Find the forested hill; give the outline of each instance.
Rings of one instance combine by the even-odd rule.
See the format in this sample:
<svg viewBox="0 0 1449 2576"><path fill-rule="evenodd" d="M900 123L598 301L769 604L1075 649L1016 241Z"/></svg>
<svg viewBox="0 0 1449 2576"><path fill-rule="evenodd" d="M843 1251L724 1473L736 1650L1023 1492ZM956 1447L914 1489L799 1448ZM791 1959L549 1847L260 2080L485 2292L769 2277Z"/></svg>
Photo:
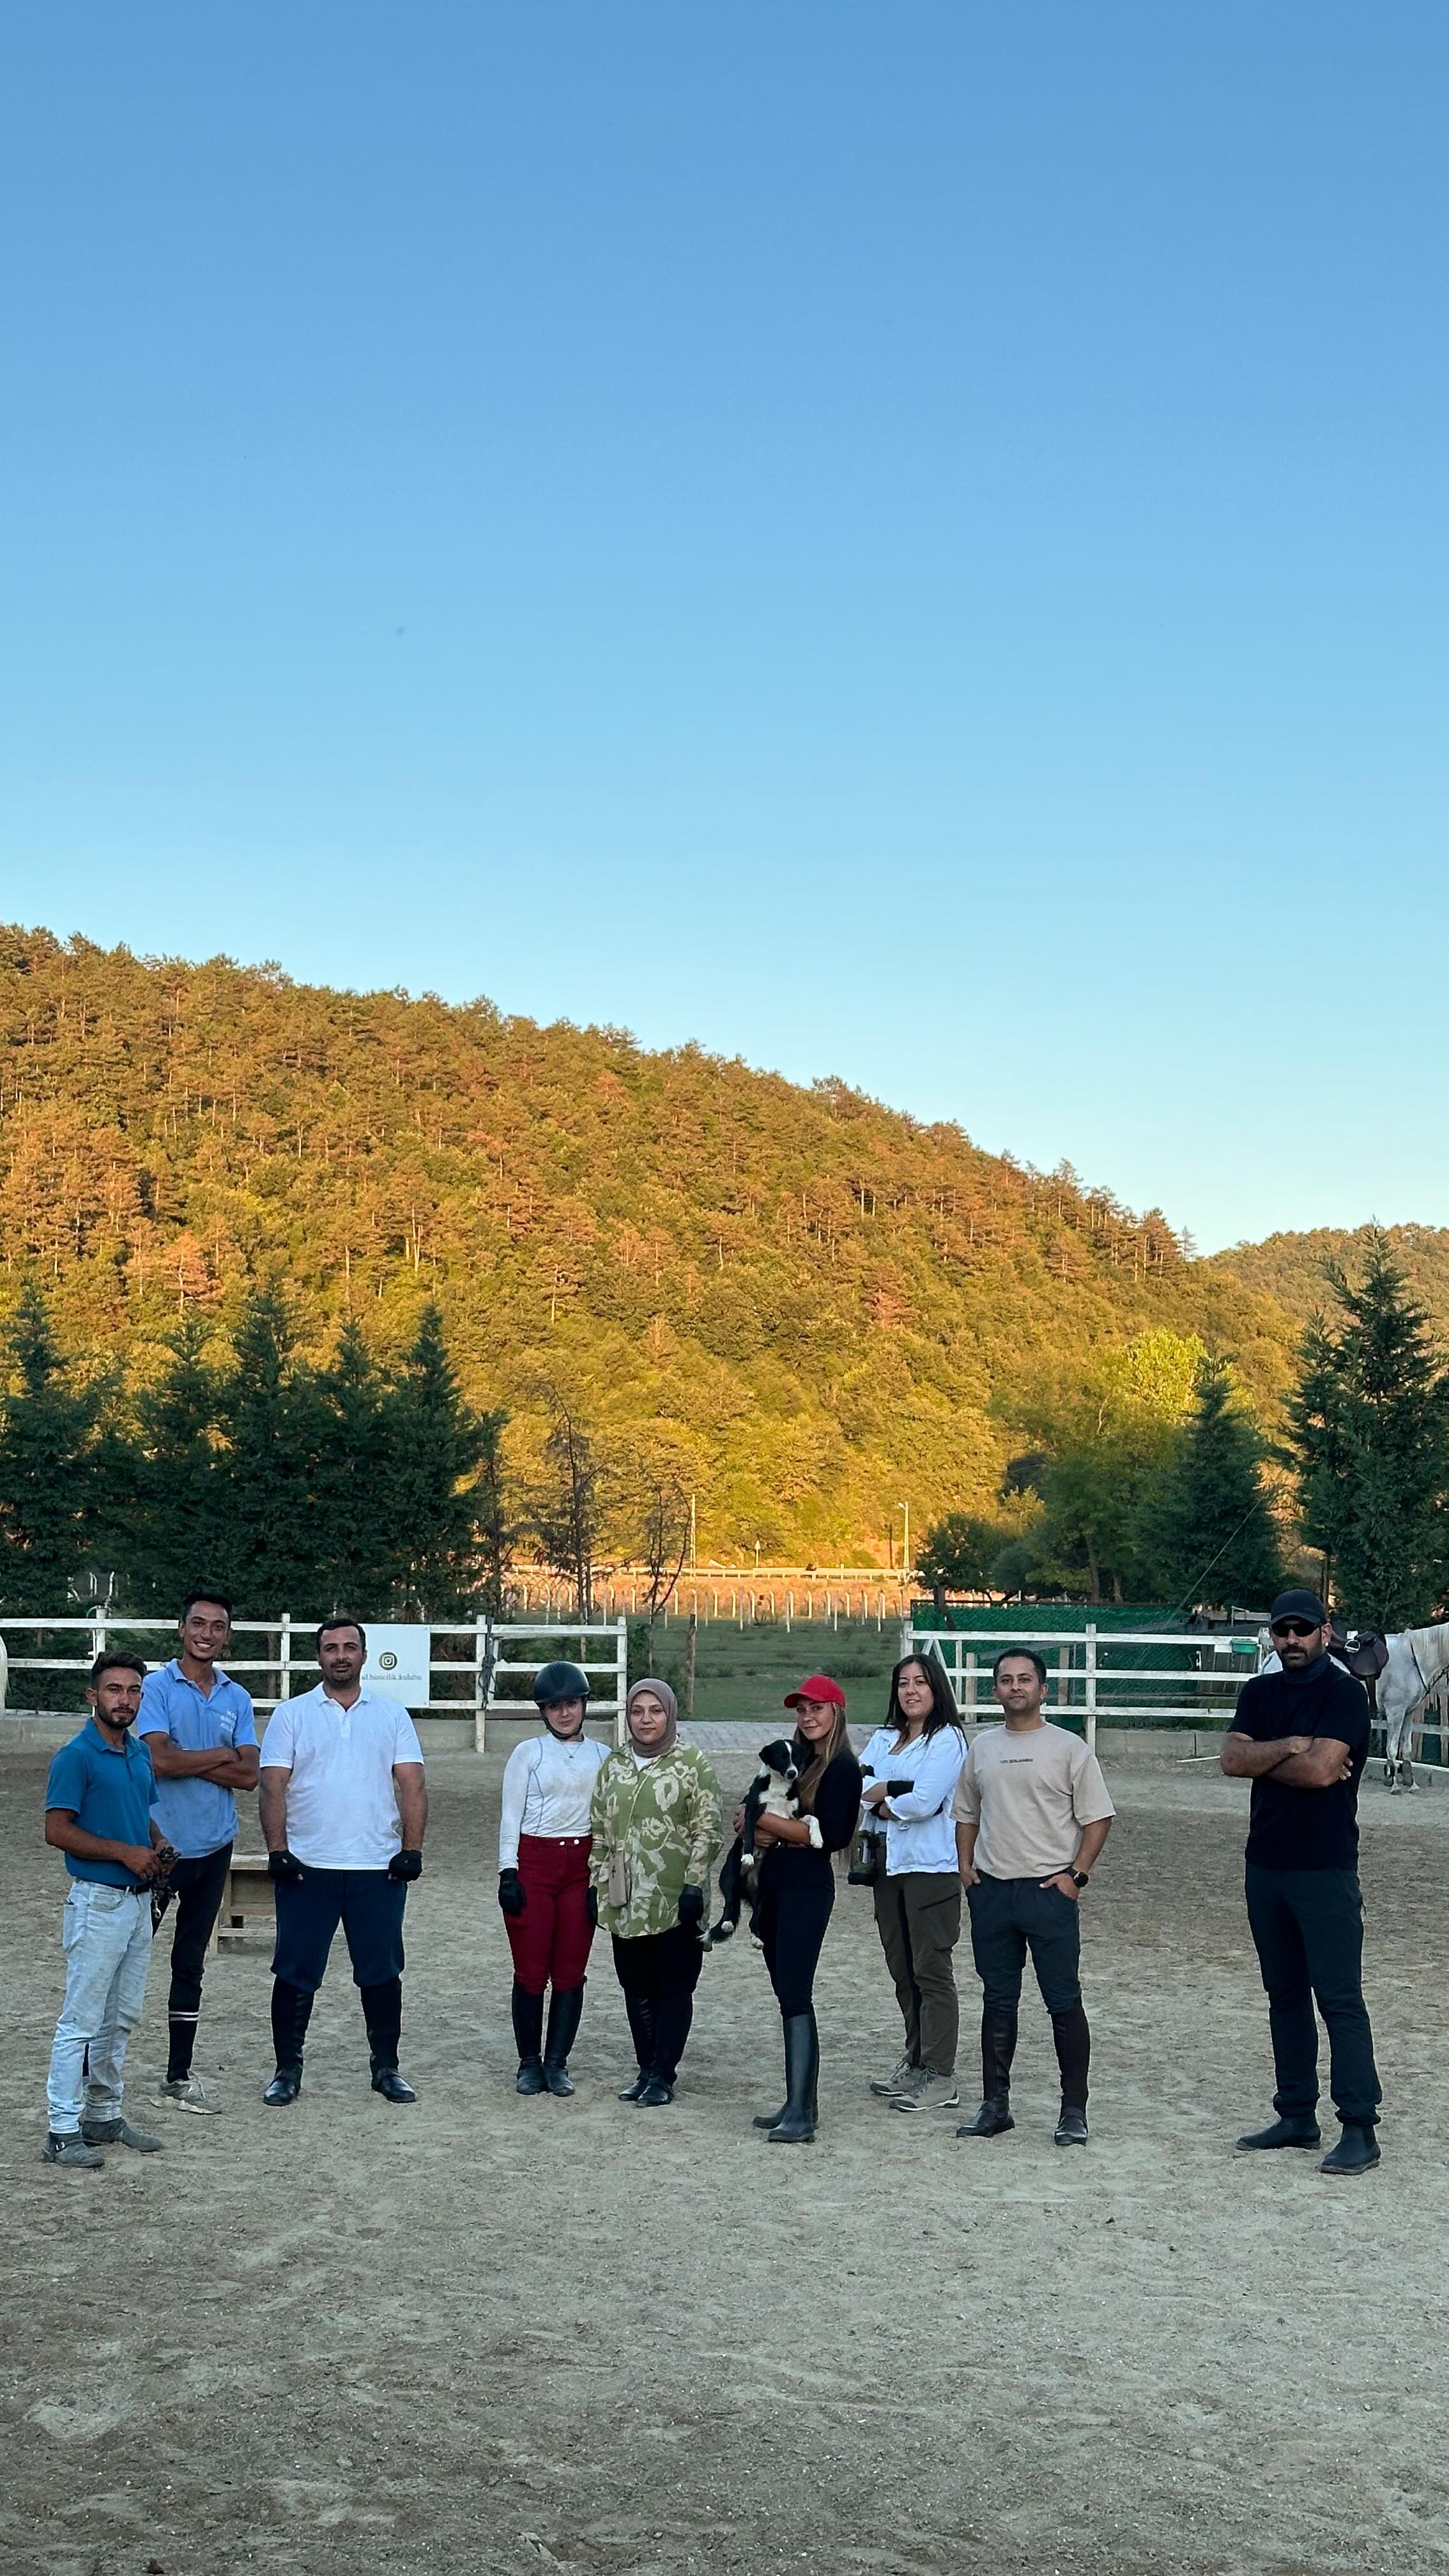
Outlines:
<svg viewBox="0 0 1449 2576"><path fill-rule="evenodd" d="M1258 1243L1238 1245L1213 1257L1210 1266L1278 1302L1300 1323L1333 1303L1324 1272L1328 1262L1345 1269L1351 1278L1360 1275L1372 1238L1378 1232L1405 1275L1412 1294L1425 1308L1441 1342L1449 1342L1449 1230L1410 1224L1380 1228L1324 1229L1274 1235Z"/></svg>
<svg viewBox="0 0 1449 2576"><path fill-rule="evenodd" d="M274 969L158 962L14 928L0 934L0 1247L11 1294L30 1276L49 1286L66 1348L146 1377L183 1308L199 1310L224 1334L249 1281L285 1286L306 1348L321 1354L349 1309L381 1354L399 1349L429 1296L439 1300L467 1393L509 1407L512 1466L526 1480L560 1398L578 1411L614 1465L670 1468L698 1499L700 1556L752 1551L823 1558L882 1548L894 1508L908 1497L916 1527L938 1509L985 1506L1045 1389L1078 1381L1093 1355L1153 1324L1200 1334L1235 1360L1247 1385L1270 1397L1283 1385L1295 1330L1279 1302L1223 1265L1189 1261L1160 1215L1135 1216L1064 1171L1048 1178L977 1150L956 1126L922 1126L830 1081L808 1089L692 1049L649 1054L620 1032L505 1019L491 1006L299 986Z"/></svg>

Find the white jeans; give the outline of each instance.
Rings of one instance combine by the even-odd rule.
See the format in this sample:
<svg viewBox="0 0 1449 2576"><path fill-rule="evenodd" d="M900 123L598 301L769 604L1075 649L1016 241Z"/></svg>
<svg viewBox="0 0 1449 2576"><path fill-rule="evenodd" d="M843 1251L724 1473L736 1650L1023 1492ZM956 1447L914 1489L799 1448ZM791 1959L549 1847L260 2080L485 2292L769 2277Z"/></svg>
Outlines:
<svg viewBox="0 0 1449 2576"><path fill-rule="evenodd" d="M128 2036L141 2015L150 1957L152 1929L149 1891L135 1892L95 1880L72 1880L63 1913L63 1939L67 1968L65 1997L54 2040L48 2079L49 2129L55 2135L75 2134L83 2121L107 2122L121 2117L123 2091L122 2072Z"/></svg>

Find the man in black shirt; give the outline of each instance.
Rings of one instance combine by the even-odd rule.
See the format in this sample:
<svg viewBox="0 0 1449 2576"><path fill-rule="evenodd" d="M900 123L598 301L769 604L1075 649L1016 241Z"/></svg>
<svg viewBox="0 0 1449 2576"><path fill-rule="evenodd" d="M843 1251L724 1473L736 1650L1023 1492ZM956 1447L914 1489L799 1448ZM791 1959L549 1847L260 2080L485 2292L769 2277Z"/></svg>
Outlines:
<svg viewBox="0 0 1449 2576"><path fill-rule="evenodd" d="M1270 1633L1282 1668L1246 1682L1221 1753L1223 1772L1253 1782L1245 1877L1249 1922L1267 1991L1277 2084L1274 2123L1239 2140L1241 2149L1319 2146L1316 2000L1330 2037L1330 2091L1343 2129L1340 2143L1322 2162L1323 2172L1361 2174L1380 2160L1375 2134L1381 2095L1362 1990L1362 1902L1357 1873L1357 1792L1371 1737L1364 1689L1328 1656L1329 1613L1313 1593L1292 1590L1279 1596L1270 1612Z"/></svg>

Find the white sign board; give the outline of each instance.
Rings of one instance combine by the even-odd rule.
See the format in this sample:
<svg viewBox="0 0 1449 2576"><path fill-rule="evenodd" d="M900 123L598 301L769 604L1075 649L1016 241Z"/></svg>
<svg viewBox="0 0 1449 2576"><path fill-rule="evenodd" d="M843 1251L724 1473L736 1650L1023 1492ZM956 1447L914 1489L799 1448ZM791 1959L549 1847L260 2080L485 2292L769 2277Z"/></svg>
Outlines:
<svg viewBox="0 0 1449 2576"><path fill-rule="evenodd" d="M431 1628L415 1624L378 1624L366 1623L368 1652L362 1675L364 1684L414 1710L425 1706L431 1695L430 1674Z"/></svg>

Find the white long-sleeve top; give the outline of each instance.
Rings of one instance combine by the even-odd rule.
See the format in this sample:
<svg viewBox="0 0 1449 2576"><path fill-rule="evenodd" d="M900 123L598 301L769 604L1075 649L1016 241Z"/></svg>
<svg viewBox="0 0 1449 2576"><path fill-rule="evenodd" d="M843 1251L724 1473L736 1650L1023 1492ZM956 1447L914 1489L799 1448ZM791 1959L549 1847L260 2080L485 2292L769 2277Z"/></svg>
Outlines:
<svg viewBox="0 0 1449 2576"><path fill-rule="evenodd" d="M524 1740L510 1753L503 1776L499 1848L499 1870L517 1868L520 1835L543 1839L579 1838L589 1835L592 1797L597 1774L610 1748L584 1736L565 1742L546 1730L538 1737Z"/></svg>
<svg viewBox="0 0 1449 2576"><path fill-rule="evenodd" d="M862 1768L870 1764L875 1780L910 1779L912 1790L891 1798L885 1827L887 1877L912 1873L955 1874L958 1863L951 1804L967 1750L964 1734L954 1725L945 1725L931 1735L898 1745L891 1728L878 1729L861 1754Z"/></svg>

